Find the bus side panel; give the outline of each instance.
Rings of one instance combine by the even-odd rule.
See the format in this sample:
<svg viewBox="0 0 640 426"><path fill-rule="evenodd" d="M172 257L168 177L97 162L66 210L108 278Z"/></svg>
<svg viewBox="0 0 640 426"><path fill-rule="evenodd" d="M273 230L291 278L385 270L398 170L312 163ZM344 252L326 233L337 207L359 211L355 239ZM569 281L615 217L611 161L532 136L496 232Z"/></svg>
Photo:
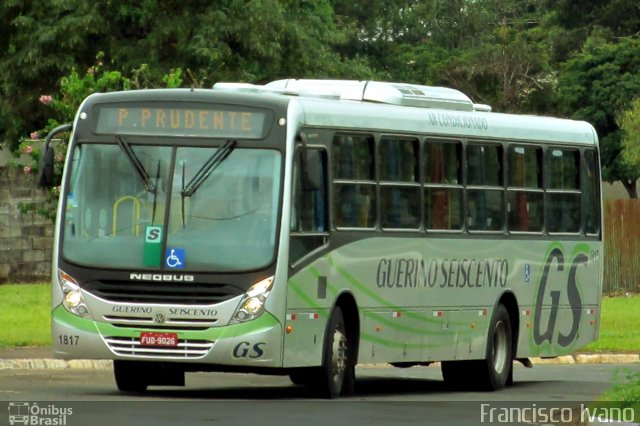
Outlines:
<svg viewBox="0 0 640 426"><path fill-rule="evenodd" d="M307 318L316 311L321 319L327 319L334 300L343 290L353 294L360 310L360 341L359 362L407 362L480 359L486 355L488 329L494 310L502 296L510 292L515 299L512 322L518 340L517 357L564 355L571 352L595 339L598 325L597 312L600 288L598 281L600 274L599 241L491 240L469 239L411 239L386 237L354 241L326 254L289 280L288 314L303 313L298 318ZM309 337L286 335L285 359L296 365L317 365L321 358L320 336L324 334L325 320L304 326L298 319L299 328ZM326 298L318 299L319 283L326 279Z"/></svg>
<svg viewBox="0 0 640 426"><path fill-rule="evenodd" d="M548 357L569 354L596 339L599 326L599 306L601 295L601 254L602 243L598 241L574 242L541 242L529 242L532 250L539 249L522 258L513 273L515 282L528 290L519 292L519 332L517 358L536 356Z"/></svg>
<svg viewBox="0 0 640 426"><path fill-rule="evenodd" d="M365 311L360 345L359 362L405 362L423 358L425 345L428 342L433 344L431 337L427 337L425 329L429 328L436 332L442 326L436 322L428 323L424 321L429 316L424 309L414 309L398 308L396 309L374 310Z"/></svg>
<svg viewBox="0 0 640 426"><path fill-rule="evenodd" d="M305 267L289 278L287 285L287 304L285 324L284 347L284 367L298 367L319 366L322 361L322 352L325 332L327 323L336 295L336 288L330 281L331 268L326 259L320 258Z"/></svg>

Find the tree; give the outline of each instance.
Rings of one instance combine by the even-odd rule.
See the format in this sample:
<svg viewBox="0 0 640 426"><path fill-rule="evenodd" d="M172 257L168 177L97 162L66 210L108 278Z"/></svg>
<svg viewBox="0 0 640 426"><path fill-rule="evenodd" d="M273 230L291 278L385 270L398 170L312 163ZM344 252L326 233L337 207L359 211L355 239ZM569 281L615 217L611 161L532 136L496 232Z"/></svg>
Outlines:
<svg viewBox="0 0 640 426"><path fill-rule="evenodd" d="M640 32L640 11L637 0L546 0L550 18L555 25L562 29L552 40L553 44L553 61L558 64L565 62L578 53L589 36L595 31L606 34L608 38L637 36Z"/></svg>
<svg viewBox="0 0 640 426"><path fill-rule="evenodd" d="M32 100L57 91L62 77L69 74L72 69L85 70L92 66L98 52L104 52L103 68L134 78L134 72L146 64L145 85L160 85L162 76L179 67L185 71L185 86L211 87L216 81L262 82L283 77L335 77L350 78L371 77L370 67L359 56L343 57L335 47L345 42L347 28L338 27L330 0L307 1L263 0L220 0L215 2L196 0L185 3L180 0L113 0L102 2L87 2L83 0L0 1L0 103L0 141L15 145L18 138L41 126L46 120L48 111Z"/></svg>
<svg viewBox="0 0 640 426"><path fill-rule="evenodd" d="M537 29L523 31L504 25L494 28L491 40L478 47L465 50L443 62L439 67L439 74L445 84L457 87L478 102L489 103L495 110L511 112L548 112L549 104L537 105L536 96L539 92L547 93L551 91L556 78L549 60L549 46L547 42L547 33Z"/></svg>
<svg viewBox="0 0 640 426"><path fill-rule="evenodd" d="M616 116L622 111L628 109L632 101L640 91L640 38L626 37L610 42L596 33L588 39L580 53L566 62L562 68L558 84L557 98L560 111L571 118L585 120L593 124L600 138L602 171L603 179L608 182L621 181L627 190L631 198L637 198L636 182L640 176L640 169L630 166L622 160L621 130L616 121Z"/></svg>
<svg viewBox="0 0 640 426"><path fill-rule="evenodd" d="M586 39L591 28L595 26L606 28L616 36L630 36L638 33L640 29L640 9L636 0L592 0L588 1L580 0L549 0L549 7L553 8L556 12L558 23L569 30L578 30Z"/></svg>
<svg viewBox="0 0 640 426"><path fill-rule="evenodd" d="M490 103L496 110L518 112L544 112L550 98L539 93L549 94L556 78L550 63L550 39L555 33L545 27L547 11L542 0L515 1L481 0L428 0L424 1L406 0L359 2L337 0L335 7L337 16L353 29L348 43L340 47L347 55L364 54L382 79L455 87L464 92L477 102Z"/></svg>
<svg viewBox="0 0 640 426"><path fill-rule="evenodd" d="M26 0L2 2L0 6L0 20L2 36L0 40L0 51L5 53L0 55L0 142L8 142L10 147L14 147L20 137L40 127L47 118L47 110L33 100L44 94L50 94L55 90L58 80L75 66L81 69L86 69L92 65L98 51L96 35L105 28L105 17L100 14L95 3L76 0L64 1L54 0L42 1Z"/></svg>
<svg viewBox="0 0 640 426"><path fill-rule="evenodd" d="M621 138L622 148L622 154L624 162L633 168L640 170L640 97L637 97L630 105L628 109L623 111L617 118L617 122L622 132Z"/></svg>

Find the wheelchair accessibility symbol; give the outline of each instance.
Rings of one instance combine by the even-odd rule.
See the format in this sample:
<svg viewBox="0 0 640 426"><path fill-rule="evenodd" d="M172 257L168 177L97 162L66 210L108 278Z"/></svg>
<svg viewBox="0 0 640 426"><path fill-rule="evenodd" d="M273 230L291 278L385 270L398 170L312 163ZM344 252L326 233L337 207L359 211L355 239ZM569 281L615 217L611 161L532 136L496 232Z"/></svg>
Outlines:
<svg viewBox="0 0 640 426"><path fill-rule="evenodd" d="M176 269L184 269L185 265L185 250L180 248L167 248L165 255L165 264L167 268Z"/></svg>

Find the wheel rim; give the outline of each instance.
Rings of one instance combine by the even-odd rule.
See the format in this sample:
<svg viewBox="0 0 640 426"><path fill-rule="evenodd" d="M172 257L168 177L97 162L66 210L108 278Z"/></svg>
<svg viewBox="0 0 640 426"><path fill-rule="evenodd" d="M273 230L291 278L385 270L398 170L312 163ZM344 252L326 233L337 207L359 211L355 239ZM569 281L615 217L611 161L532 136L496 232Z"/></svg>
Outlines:
<svg viewBox="0 0 640 426"><path fill-rule="evenodd" d="M331 379L335 387L340 387L342 383L346 369L347 361L347 339L345 334L338 328L335 328L333 336L333 340L331 362L331 373L332 371Z"/></svg>
<svg viewBox="0 0 640 426"><path fill-rule="evenodd" d="M507 327L504 321L498 321L496 325L493 338L492 363L495 371L500 375L506 367L507 355L508 350L507 345L508 340L507 333Z"/></svg>

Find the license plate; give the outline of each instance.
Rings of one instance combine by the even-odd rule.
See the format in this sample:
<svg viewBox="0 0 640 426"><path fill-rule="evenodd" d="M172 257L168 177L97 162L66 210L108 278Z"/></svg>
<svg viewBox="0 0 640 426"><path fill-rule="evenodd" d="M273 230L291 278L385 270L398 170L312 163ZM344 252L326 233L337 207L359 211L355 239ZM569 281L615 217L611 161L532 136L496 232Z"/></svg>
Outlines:
<svg viewBox="0 0 640 426"><path fill-rule="evenodd" d="M168 347L174 347L178 346L178 337L177 333L153 332L141 332L140 337L140 344L143 346Z"/></svg>

